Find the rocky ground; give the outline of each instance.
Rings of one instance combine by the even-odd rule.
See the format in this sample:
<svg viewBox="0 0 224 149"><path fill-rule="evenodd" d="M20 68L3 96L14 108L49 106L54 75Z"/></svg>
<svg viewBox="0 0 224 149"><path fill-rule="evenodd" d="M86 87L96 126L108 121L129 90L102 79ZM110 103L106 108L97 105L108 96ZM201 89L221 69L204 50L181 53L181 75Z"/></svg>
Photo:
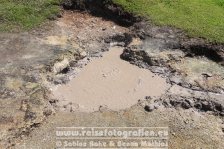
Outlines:
<svg viewBox="0 0 224 149"><path fill-rule="evenodd" d="M25 148L49 148L55 148L55 138L54 134L57 127L62 126L93 126L142 127L169 127L169 148L223 148L224 123L223 119L224 111L224 86L223 55L223 46L211 43L207 43L201 39L192 39L184 35L182 31L167 27L158 27L144 21L133 23L134 25L125 26L119 25L112 20L101 16L94 16L88 13L67 10L63 12L62 17L46 24L40 29L33 30L26 33L14 34L0 33L0 50L2 54L0 56L0 103L1 107L0 112L1 144L0 148ZM99 108L99 110L91 113L85 113L81 111L60 111L58 99L52 98L52 88L61 84L67 83L73 78L77 76L79 71L94 58L100 58L103 52L114 46L118 46L124 49L121 58L133 64L145 69L166 79L170 87L159 97L147 96L140 100L134 105L125 109L114 111L107 108ZM140 44L134 44L136 39L141 39Z"/></svg>

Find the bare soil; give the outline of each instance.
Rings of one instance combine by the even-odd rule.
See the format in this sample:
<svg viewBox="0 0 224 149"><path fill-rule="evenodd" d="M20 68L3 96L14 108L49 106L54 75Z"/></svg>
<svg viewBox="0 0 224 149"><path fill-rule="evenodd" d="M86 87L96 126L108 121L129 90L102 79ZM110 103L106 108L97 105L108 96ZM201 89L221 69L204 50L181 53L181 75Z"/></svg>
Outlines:
<svg viewBox="0 0 224 149"><path fill-rule="evenodd" d="M93 126L142 127L169 127L169 148L203 148L208 149L212 148L223 149L224 102L222 54L220 48L211 58L206 52L198 53L196 40L185 41L186 37L180 38L182 34L177 30L167 27L158 27L140 21L130 28L119 25L107 18L92 15L86 12L70 11L65 11L61 18L28 33L14 34L0 34L0 44L1 57L0 64L0 134L0 148L25 148L51 148L55 148L55 133L56 127L63 126L78 127ZM213 59L218 56L218 61ZM140 37L142 41L137 40Z"/></svg>

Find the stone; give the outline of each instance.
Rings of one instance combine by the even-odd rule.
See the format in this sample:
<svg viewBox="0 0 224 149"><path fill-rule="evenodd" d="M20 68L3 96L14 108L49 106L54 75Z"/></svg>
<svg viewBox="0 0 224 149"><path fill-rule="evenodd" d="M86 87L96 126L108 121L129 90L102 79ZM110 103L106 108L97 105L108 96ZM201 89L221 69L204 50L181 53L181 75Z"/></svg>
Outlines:
<svg viewBox="0 0 224 149"><path fill-rule="evenodd" d="M85 58L87 55L88 54L84 51L83 50L80 54L81 59L82 58Z"/></svg>
<svg viewBox="0 0 224 149"><path fill-rule="evenodd" d="M69 60L67 59L65 59L59 62L56 62L53 67L53 72L55 73L59 73L64 69L69 66Z"/></svg>
<svg viewBox="0 0 224 149"><path fill-rule="evenodd" d="M182 102L181 106L185 109L190 109L192 107L188 102L184 101L185 102Z"/></svg>
<svg viewBox="0 0 224 149"><path fill-rule="evenodd" d="M150 112L151 112L156 108L152 105L147 105L144 107L145 111Z"/></svg>

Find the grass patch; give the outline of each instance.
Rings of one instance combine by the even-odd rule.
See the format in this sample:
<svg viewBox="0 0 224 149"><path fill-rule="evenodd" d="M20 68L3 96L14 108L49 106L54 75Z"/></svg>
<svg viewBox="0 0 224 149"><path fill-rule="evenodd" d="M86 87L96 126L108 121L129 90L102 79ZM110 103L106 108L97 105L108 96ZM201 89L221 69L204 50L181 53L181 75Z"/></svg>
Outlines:
<svg viewBox="0 0 224 149"><path fill-rule="evenodd" d="M32 28L37 26L46 20L46 19L51 17L59 13L60 9L59 5L60 1L61 0L0 0L0 31L28 30Z"/></svg>
<svg viewBox="0 0 224 149"><path fill-rule="evenodd" d="M154 21L158 25L167 25L176 27L185 30L190 36L201 37L208 39L209 41L213 41L220 42L224 43L224 0L112 0L116 3L122 6L126 10L134 13L138 15L144 16ZM59 13L60 9L59 5L61 0L0 0L0 31L28 30L33 28L37 26L43 22L47 19L50 18L56 14Z"/></svg>
<svg viewBox="0 0 224 149"><path fill-rule="evenodd" d="M167 25L176 27L185 30L191 36L202 37L214 42L215 41L224 43L224 0L112 0L116 3L122 6L125 10L129 11L138 15L144 16L150 19L156 23L154 24L161 25Z"/></svg>

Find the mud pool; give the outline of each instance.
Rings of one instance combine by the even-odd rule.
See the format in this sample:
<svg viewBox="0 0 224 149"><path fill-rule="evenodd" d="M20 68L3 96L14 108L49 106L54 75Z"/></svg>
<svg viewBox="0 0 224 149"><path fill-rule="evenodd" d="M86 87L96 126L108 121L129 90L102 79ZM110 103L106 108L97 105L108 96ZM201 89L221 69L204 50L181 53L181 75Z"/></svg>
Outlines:
<svg viewBox="0 0 224 149"><path fill-rule="evenodd" d="M170 85L166 83L166 79L154 74L148 70L132 65L128 62L121 59L120 56L123 52L123 48L119 47L112 47L109 51L104 53L102 57L93 60L83 68L79 74L67 84L61 85L56 87L53 91L55 98L57 98L62 109L67 109L72 111L76 111L76 110L88 112L98 111L100 107L107 108L113 110L118 110L125 109L137 104L138 100L143 99L147 96L159 97L166 92Z"/></svg>

